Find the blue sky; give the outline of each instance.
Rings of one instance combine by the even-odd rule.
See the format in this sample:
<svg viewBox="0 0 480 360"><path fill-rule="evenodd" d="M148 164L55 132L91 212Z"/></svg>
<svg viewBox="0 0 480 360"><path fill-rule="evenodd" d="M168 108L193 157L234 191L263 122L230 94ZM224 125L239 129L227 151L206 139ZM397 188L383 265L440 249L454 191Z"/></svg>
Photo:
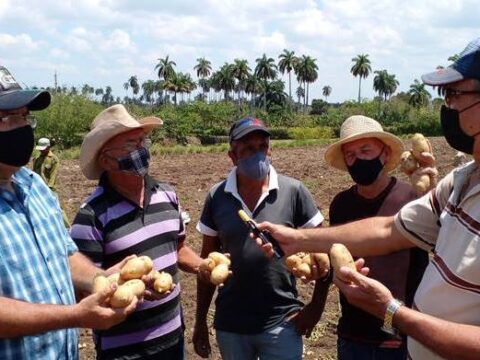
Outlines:
<svg viewBox="0 0 480 360"><path fill-rule="evenodd" d="M95 87L111 86L116 96L124 97L123 83L133 74L141 81L157 78L154 69L158 58L168 55L176 62L178 71L189 72L196 78L193 68L198 57L205 57L211 61L214 69L237 58L247 59L251 68L255 68L255 59L265 54L276 59L283 49L294 50L297 55L309 55L317 59L319 79L311 88L311 98L320 98L323 85L330 85L333 89L329 101L337 102L357 98L358 80L351 75L352 58L361 53L369 54L373 70L385 70L396 75L400 83L398 91L408 91L409 85L422 74L434 70L437 65L448 65L447 57L461 51L469 41L480 35L478 2L473 0L338 0L324 1L302 0L173 0L169 1L125 0L29 0L0 0L0 64L6 66L19 81L30 86L53 86L53 73L57 71L59 85L82 87L85 82ZM362 82L362 97L371 98L375 95L372 88L373 74ZM285 75L286 88L288 92L288 81ZM292 90L298 86L295 81Z"/></svg>

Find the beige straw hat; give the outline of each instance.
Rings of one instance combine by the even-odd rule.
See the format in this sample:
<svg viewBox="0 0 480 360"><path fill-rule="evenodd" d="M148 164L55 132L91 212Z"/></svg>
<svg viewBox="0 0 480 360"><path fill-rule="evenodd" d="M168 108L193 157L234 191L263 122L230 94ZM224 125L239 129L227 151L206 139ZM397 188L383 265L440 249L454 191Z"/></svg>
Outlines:
<svg viewBox="0 0 480 360"><path fill-rule="evenodd" d="M375 120L362 115L355 115L346 119L343 123L340 130L340 140L330 145L326 150L324 156L326 163L335 168L346 171L348 170L344 160L344 155L342 149L342 145L359 139L368 138L376 138L391 148L391 154L388 161L385 165L386 171L391 171L399 164L401 155L404 150L403 142L399 138L392 134L384 131L381 125Z"/></svg>
<svg viewBox="0 0 480 360"><path fill-rule="evenodd" d="M114 137L122 133L141 128L147 133L162 125L163 121L159 118L151 116L137 120L128 113L124 106L120 104L116 104L104 110L96 116L91 125L91 131L85 137L82 144L80 152L80 166L83 173L87 178L92 180L100 177L102 170L97 161L98 154L104 144Z"/></svg>

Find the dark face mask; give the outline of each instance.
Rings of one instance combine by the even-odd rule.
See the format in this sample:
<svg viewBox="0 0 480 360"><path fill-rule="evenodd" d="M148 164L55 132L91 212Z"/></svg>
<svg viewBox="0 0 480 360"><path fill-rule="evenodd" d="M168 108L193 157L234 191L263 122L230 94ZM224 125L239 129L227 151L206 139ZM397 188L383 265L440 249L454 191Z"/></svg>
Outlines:
<svg viewBox="0 0 480 360"><path fill-rule="evenodd" d="M441 124L444 136L445 136L446 140L451 147L459 151L469 154L473 154L474 141L474 137L480 133L480 132L473 135L467 135L461 128L459 121L459 114L463 112L480 103L480 102L477 102L460 111L453 109L443 105L441 109Z"/></svg>
<svg viewBox="0 0 480 360"><path fill-rule="evenodd" d="M367 186L372 184L378 177L384 166L380 161L380 157L383 152L383 148L382 151L376 158L370 160L360 159L357 158L351 166L347 166L348 171L354 182L360 185Z"/></svg>
<svg viewBox="0 0 480 360"><path fill-rule="evenodd" d="M33 129L29 124L12 130L0 132L0 163L12 166L19 167L23 166L27 164L32 154L34 145L34 140Z"/></svg>

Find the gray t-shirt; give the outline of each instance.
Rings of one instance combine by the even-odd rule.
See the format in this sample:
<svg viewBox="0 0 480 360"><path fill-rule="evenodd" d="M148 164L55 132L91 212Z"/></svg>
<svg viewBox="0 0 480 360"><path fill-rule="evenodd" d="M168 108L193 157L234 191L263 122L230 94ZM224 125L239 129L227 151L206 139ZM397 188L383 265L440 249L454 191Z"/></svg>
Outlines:
<svg viewBox="0 0 480 360"><path fill-rule="evenodd" d="M249 236L249 229L237 214L239 209L243 209L257 222L268 221L296 228L317 226L323 221L323 217L317 208L311 194L301 182L289 177L277 174L271 166L269 190L265 197L261 198L252 214L246 207L237 192L235 170L230 173L228 179L212 187L207 196L201 218L197 228L204 235L219 236L222 252L230 253L232 262L231 269L233 274L221 289L219 288L216 301L215 328L224 331L246 334L256 334L272 328L282 323L288 315L299 310L304 305L297 299L296 280L287 270L284 259L268 259L261 250Z"/></svg>

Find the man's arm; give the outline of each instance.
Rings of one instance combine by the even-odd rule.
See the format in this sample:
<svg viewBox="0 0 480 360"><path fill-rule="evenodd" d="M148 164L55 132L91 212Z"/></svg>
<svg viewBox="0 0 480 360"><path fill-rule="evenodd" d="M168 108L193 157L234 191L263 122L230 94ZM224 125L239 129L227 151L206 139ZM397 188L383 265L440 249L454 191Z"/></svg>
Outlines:
<svg viewBox="0 0 480 360"><path fill-rule="evenodd" d="M193 338L194 348L197 354L203 357L207 357L210 352L209 336L207 324L207 315L215 290L215 286L210 283L205 282L197 278L197 296L196 317ZM211 252L220 250L220 245L219 238L205 235L203 235L203 240L201 254L201 258L207 258Z"/></svg>
<svg viewBox="0 0 480 360"><path fill-rule="evenodd" d="M402 332L413 338L444 358L457 360L468 359L480 359L480 327L450 322L401 306L394 316L392 324ZM346 283L336 279L335 283L350 303L372 314L380 319L384 318L387 306L393 297L391 293L384 285L377 281L343 267L341 270L343 274L351 283Z"/></svg>
<svg viewBox="0 0 480 360"><path fill-rule="evenodd" d="M189 246L185 245L184 241L180 241L177 249L178 257L178 265L182 271L197 274L199 266L202 260L200 256L192 250Z"/></svg>
<svg viewBox="0 0 480 360"><path fill-rule="evenodd" d="M52 167L50 172L50 176L47 183L50 188L55 188L56 180L58 173L59 165L59 160L56 158L55 157L52 161Z"/></svg>
<svg viewBox="0 0 480 360"><path fill-rule="evenodd" d="M374 217L361 220L342 225L325 228L303 229L297 230L283 226L265 222L258 224L260 229L269 231L278 242L284 250L286 254L293 254L301 251L312 252L324 252L328 253L332 244L337 243L344 243L354 256L371 256L382 255L408 248L416 246L407 239L397 230L392 217ZM270 244L261 245L267 255L274 254Z"/></svg>
<svg viewBox="0 0 480 360"><path fill-rule="evenodd" d="M126 308L118 309L112 309L104 306L105 301L115 292L115 287L105 289L103 293L90 295L77 304L73 305L63 305L35 304L4 297L0 297L0 338L11 338L38 334L57 329L80 327L99 329L107 329L123 321L127 315L134 311L137 304L136 297Z"/></svg>
<svg viewBox="0 0 480 360"><path fill-rule="evenodd" d="M85 296L91 293L93 280L97 274L105 274L104 270L98 267L87 257L78 251L69 257L70 266L74 287L78 294Z"/></svg>

